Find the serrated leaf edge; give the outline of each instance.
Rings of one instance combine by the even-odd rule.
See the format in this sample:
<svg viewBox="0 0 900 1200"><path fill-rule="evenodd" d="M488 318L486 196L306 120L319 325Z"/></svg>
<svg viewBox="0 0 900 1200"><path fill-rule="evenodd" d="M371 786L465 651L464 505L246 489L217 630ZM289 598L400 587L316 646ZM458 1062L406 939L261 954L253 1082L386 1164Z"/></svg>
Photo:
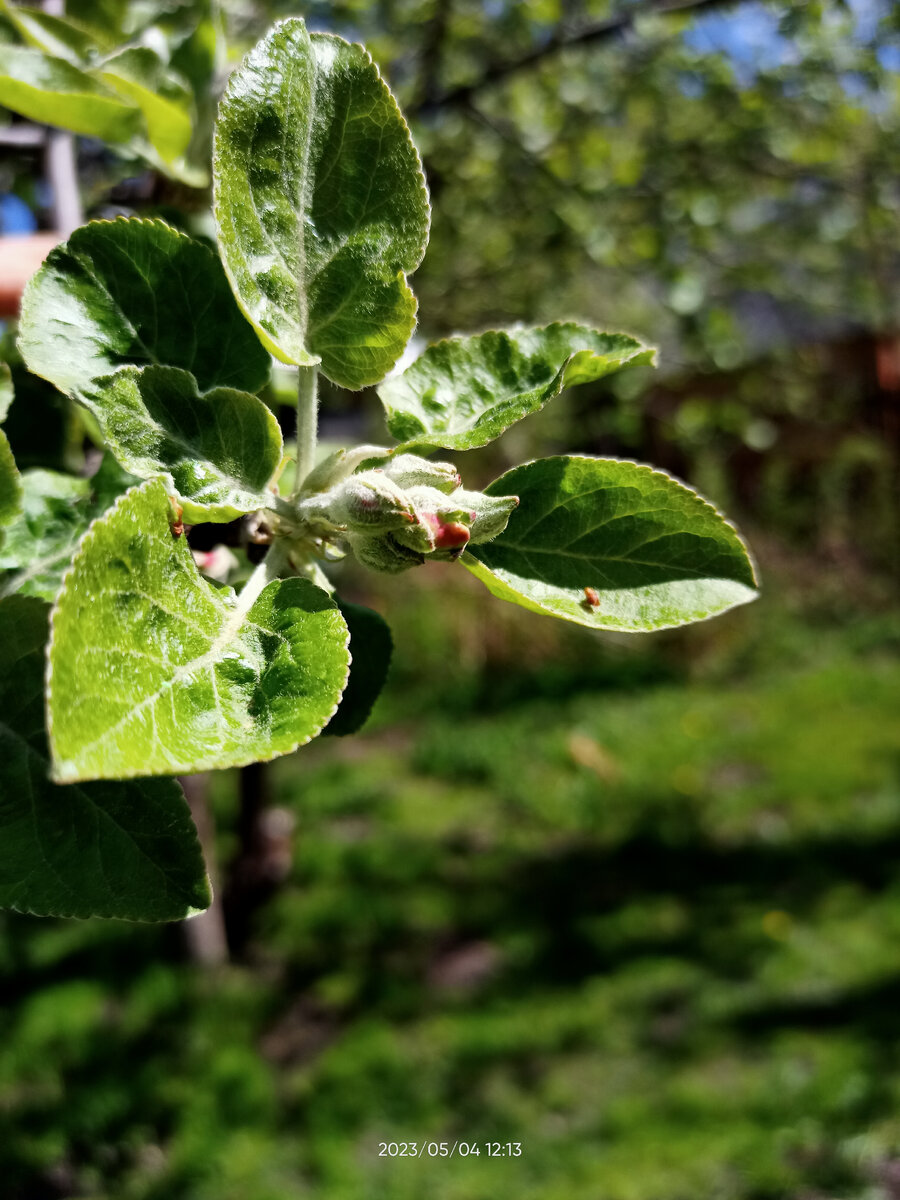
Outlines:
<svg viewBox="0 0 900 1200"><path fill-rule="evenodd" d="M733 522L697 490L669 471L633 459L610 456L568 455L557 455L542 459L535 459L516 465L488 485L485 491L491 495L490 489L516 471L539 462L549 462L559 459L569 461L621 463L636 467L649 474L662 476L685 490L697 501L722 521L734 534L744 553L749 564L754 587L758 595L760 584L758 567L754 556L744 537ZM599 623L600 618L589 621L578 621L573 617L563 616L547 608L539 601L526 597L530 605L544 615L582 625L587 628L620 632L656 632L667 629L678 628L712 619L740 605L740 601L725 608L717 608L692 618L687 622L674 622L656 625L650 630L623 630L621 625L604 625ZM477 571L469 565L473 558L482 570L494 574L490 567L480 559L474 550L464 552L459 561L482 583Z"/></svg>
<svg viewBox="0 0 900 1200"><path fill-rule="evenodd" d="M417 176L426 214L426 225L422 248L417 261L407 270L401 270L397 273L414 305L413 320L406 342L407 346L418 324L418 301L409 284L408 277L416 272L424 259L430 236L432 206L423 163L408 123L388 82L364 45L350 41L334 33L309 31L303 18L289 17L276 21L261 40L237 64L220 98L219 105L227 98L231 80L241 69L244 62L262 42L267 41L278 31L287 26L302 25L309 39L330 40L360 49L382 83L396 114L400 120L412 146L417 166ZM307 367L321 365L322 358L308 351L303 363L287 357L271 336L259 326L244 303L226 256L220 258L236 302L264 346L278 359L286 364ZM213 133L212 158L213 211L216 207L216 194L220 176L219 165L219 126L218 107ZM304 327L302 340L306 341L308 329Z"/></svg>
<svg viewBox="0 0 900 1200"><path fill-rule="evenodd" d="M432 348L455 342L466 341L492 333L514 334L519 332L542 333L552 329L569 325L581 326L586 323L573 319L535 326L519 323L509 326L485 328L475 333L453 334L428 344L419 356L401 372L400 377L413 367ZM483 447L504 433L506 428L500 434L489 436L483 441L461 448L455 445L429 440L426 431L419 437L399 442L390 452L409 451L417 447L445 449L460 453ZM621 330L615 331L601 330L588 326L593 332L628 337L637 343L634 353L620 364L619 370L631 365L645 365L634 361L642 355L649 355L646 365L656 368L659 348L644 342L636 335ZM547 386L558 383L556 390L547 395L540 405L516 420L513 424L538 412L565 390L565 374L573 359L591 348L585 347L571 353L562 364L559 370ZM378 392L384 411L388 431L393 437L390 426L392 416L403 411L391 407Z"/></svg>
<svg viewBox="0 0 900 1200"><path fill-rule="evenodd" d="M3 906L9 910L28 915L84 920L91 919L115 919L138 923L162 923L161 921L120 913L74 911L63 906L36 907L25 904L12 904ZM163 776L158 778L170 780L180 794L185 806L185 814L189 817L190 832L186 835L191 838L193 847L205 865L202 845L182 788L175 778ZM103 816L117 826L134 845L137 852L144 858L166 879L165 873L118 823L103 809ZM23 744L29 755L38 754L22 735L11 729L0 717L0 724L6 725L10 735ZM50 607L47 602L34 597L16 596L15 603L39 604L46 608ZM207 907L212 903L213 895L212 882L208 870L204 876L209 901ZM185 912L185 917L198 914L207 910L188 908Z"/></svg>
<svg viewBox="0 0 900 1200"><path fill-rule="evenodd" d="M120 214L113 218L99 218L86 222L71 233L67 239L51 249L42 263L28 281L23 291L20 304L19 321L20 331L30 313L30 307L36 279L54 256L61 252L68 252L83 266L79 253L70 249L73 237L85 230L99 225L139 224L153 227L161 226L183 240L199 247L224 268L224 262L217 253L204 243L159 217L149 218ZM44 379L63 394L88 407L81 395L75 390L63 392L53 380L34 369L23 352L17 336L17 346L30 373ZM173 366L159 361L150 364L124 363L116 370L129 366L140 367L148 365ZM95 382L110 376L97 376ZM226 383L217 386L231 387ZM246 317L244 310L240 308L241 313ZM131 322L126 318L129 327ZM265 380L260 389L265 385Z"/></svg>
<svg viewBox="0 0 900 1200"><path fill-rule="evenodd" d="M59 764L55 751L52 714L50 703L56 630L55 621L60 600L79 557L84 552L98 522L110 519L128 496L161 481L158 477L144 482L123 492L109 508L92 522L79 541L69 566L63 575L60 587L51 609L49 620L49 635L46 648L46 664L44 693L48 747L51 766L50 779L61 785L96 781L97 777L68 774L64 776L58 774ZM335 714L348 683L352 658L349 648L350 636L349 629L342 617L345 633L343 648L347 657L344 679L335 704L322 723L306 737L288 748L263 757L253 755L228 762L228 768L245 766L257 762L268 762L292 753L318 736ZM201 759L179 774L193 774L208 770L225 769L214 760ZM236 595L235 613L244 618L259 597L259 591L241 609L241 598L246 591L246 587ZM114 777L118 780L159 777L132 770ZM329 596L335 609L339 612L339 605Z"/></svg>
<svg viewBox="0 0 900 1200"><path fill-rule="evenodd" d="M253 497L260 501L254 508L245 510L228 503L211 504L200 502L183 495L179 490L170 471L159 471L141 478L145 481L162 479L169 491L177 495L185 507L190 507L192 523L210 522L215 523L227 522L265 507L270 497L268 490L280 467L280 459L269 479ZM159 367L164 370L183 371L193 380L198 396L204 398L217 391L229 391L238 393L252 400L264 410L270 430L276 433L283 458L283 439L279 423L269 407L256 395L227 385L217 385L205 391L201 390L194 374L186 369L157 364L124 364L111 374L99 377L94 381L99 394L126 372L136 372L141 375L148 369ZM203 461L191 445L153 419L153 428L180 448L189 452L193 462ZM220 471L221 480L236 491L253 492L251 488L234 476ZM134 474L139 474L135 467L125 463L107 441L109 452L124 469ZM95 402L85 405L93 413Z"/></svg>

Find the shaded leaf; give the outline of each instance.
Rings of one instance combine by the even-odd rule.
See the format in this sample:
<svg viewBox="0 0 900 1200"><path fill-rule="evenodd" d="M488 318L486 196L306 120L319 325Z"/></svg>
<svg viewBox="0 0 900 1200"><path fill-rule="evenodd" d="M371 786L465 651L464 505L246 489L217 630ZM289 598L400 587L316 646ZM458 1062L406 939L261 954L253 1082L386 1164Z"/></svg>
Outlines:
<svg viewBox="0 0 900 1200"><path fill-rule="evenodd" d="M0 525L10 524L21 510L22 498L22 490L21 479L6 435L0 430Z"/></svg>
<svg viewBox="0 0 900 1200"><path fill-rule="evenodd" d="M134 481L132 477L111 469L115 461L106 456L97 474L90 480L49 470L35 469L22 472L23 510L8 530L5 541L0 549L0 598L16 592L53 601L79 542L94 518L102 513Z"/></svg>
<svg viewBox="0 0 900 1200"><path fill-rule="evenodd" d="M348 682L336 713L322 732L329 735L344 736L358 732L366 722L387 678L393 649L393 643L389 627L379 614L363 606L340 601L340 609L350 632L351 671Z"/></svg>
<svg viewBox="0 0 900 1200"><path fill-rule="evenodd" d="M10 365L14 389L14 401L9 408L4 427L20 470L37 466L65 470L72 448L81 443L84 433L81 414L68 398L50 383L27 370L22 363L13 361Z"/></svg>
<svg viewBox="0 0 900 1200"><path fill-rule="evenodd" d="M98 31L69 18L46 13L37 8L21 6L2 0L0 10L12 23L23 38L29 45L56 57L65 59L76 66L83 65L93 57L111 51L113 43Z"/></svg>
<svg viewBox="0 0 900 1200"><path fill-rule="evenodd" d="M468 550L460 560L496 595L529 609L595 628L643 631L664 628L704 619L755 598L756 578L747 550L734 528L701 496L663 472L627 461L578 457L553 457L524 465L507 472L485 490L491 495L517 495L521 499L504 532L493 541Z"/></svg>
<svg viewBox="0 0 900 1200"><path fill-rule="evenodd" d="M365 49L328 34L308 34L301 19L279 22L234 71L220 106L215 136L214 167L215 207L221 253L239 303L271 351L284 361L307 366L320 362L327 377L344 386L356 389L381 379L399 357L414 328L416 303L404 277L419 265L427 243L429 208L421 164L397 104Z"/></svg>
<svg viewBox="0 0 900 1200"><path fill-rule="evenodd" d="M54 778L60 781L202 771L273 758L290 752L316 735L333 715L346 682L349 660L347 627L335 603L325 592L302 579L274 580L261 591L247 589L238 597L229 587L215 588L200 577L185 538L172 537L166 485L155 479L129 491L85 535L53 610L49 680L49 725Z"/></svg>
<svg viewBox="0 0 900 1200"><path fill-rule="evenodd" d="M37 49L3 44L0 48L0 104L36 122L58 126L73 132L115 143L127 142L140 128L141 116L137 108L88 74L61 58L50 56Z"/></svg>
<svg viewBox="0 0 900 1200"><path fill-rule="evenodd" d="M191 373L170 367L123 368L99 387L90 408L97 417L104 440L124 467L142 479L164 474L169 490L176 492L183 506L185 521L192 524L204 521L226 522L259 508L272 498L264 491L282 458L282 440L278 423L268 408L254 395L228 388L216 388L201 394Z"/></svg>
<svg viewBox="0 0 900 1200"><path fill-rule="evenodd" d="M44 725L44 660L48 607L39 600L17 596L0 602L0 859L0 905L39 915L87 918L93 916L149 921L177 920L209 906L211 894L196 832L179 786L171 779L139 780L127 783L99 783L62 787L51 783Z"/></svg>
<svg viewBox="0 0 900 1200"><path fill-rule="evenodd" d="M432 345L404 372L378 388L391 434L409 447L419 445L465 450L485 445L515 422L536 411L565 387L597 380L628 365L652 363L656 351L626 334L606 333L570 322L538 328L516 328L448 339Z"/></svg>
<svg viewBox="0 0 900 1200"><path fill-rule="evenodd" d="M163 364L191 371L202 391L221 385L257 392L268 377L270 360L235 304L219 260L212 251L158 220L122 219L92 222L74 232L67 243L53 250L24 291L18 347L30 369L78 400L90 400L96 380L109 375L122 364Z"/></svg>
<svg viewBox="0 0 900 1200"><path fill-rule="evenodd" d="M189 87L166 69L159 56L147 47L130 47L104 60L96 73L108 86L138 107L143 115L149 140L165 165L170 165L183 156L191 140L193 99Z"/></svg>
<svg viewBox="0 0 900 1200"><path fill-rule="evenodd" d="M0 425L4 422L8 413L11 404L14 398L14 390L10 368L7 363L0 363Z"/></svg>

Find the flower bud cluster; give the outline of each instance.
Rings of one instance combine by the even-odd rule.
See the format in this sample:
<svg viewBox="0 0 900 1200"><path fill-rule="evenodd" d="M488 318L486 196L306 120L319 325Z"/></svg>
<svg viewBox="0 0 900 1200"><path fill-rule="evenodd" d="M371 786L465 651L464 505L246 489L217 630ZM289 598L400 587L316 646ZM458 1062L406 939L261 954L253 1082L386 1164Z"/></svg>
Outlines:
<svg viewBox="0 0 900 1200"><path fill-rule="evenodd" d="M495 497L461 488L459 474L453 464L430 461L408 453L390 459L382 450L383 465L345 474L347 461L360 464L376 456L341 452L317 470L313 485L326 487L301 500L300 517L326 542L336 538L348 544L360 562L377 571L397 573L424 562L426 558L454 562L468 545L491 540L504 530L518 499L514 497Z"/></svg>

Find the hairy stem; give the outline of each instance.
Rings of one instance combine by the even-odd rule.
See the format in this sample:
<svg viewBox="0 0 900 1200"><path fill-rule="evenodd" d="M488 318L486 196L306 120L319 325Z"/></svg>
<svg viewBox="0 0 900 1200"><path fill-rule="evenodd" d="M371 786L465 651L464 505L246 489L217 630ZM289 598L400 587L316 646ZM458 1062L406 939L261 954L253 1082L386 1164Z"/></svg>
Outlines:
<svg viewBox="0 0 900 1200"><path fill-rule="evenodd" d="M302 367L298 368L297 424L297 456L294 495L298 494L303 482L314 464L317 441L318 406L317 386L318 382L318 366Z"/></svg>
<svg viewBox="0 0 900 1200"><path fill-rule="evenodd" d="M265 587L274 579L280 578L287 563L287 557L284 550L283 539L276 539L261 562L256 566L239 593L238 608L245 616Z"/></svg>

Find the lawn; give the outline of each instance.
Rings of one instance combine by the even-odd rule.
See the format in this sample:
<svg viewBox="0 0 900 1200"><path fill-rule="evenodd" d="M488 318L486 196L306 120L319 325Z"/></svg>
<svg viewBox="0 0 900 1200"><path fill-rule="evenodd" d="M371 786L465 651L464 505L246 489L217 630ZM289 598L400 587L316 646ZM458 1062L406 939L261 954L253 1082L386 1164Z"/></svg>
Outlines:
<svg viewBox="0 0 900 1200"><path fill-rule="evenodd" d="M895 866L900 845L897 627L877 603L850 615L834 604L792 603L787 586L750 609L682 634L605 639L553 627L501 605L496 623L477 621L479 590L440 572L401 597L394 679L362 738L323 740L273 767L274 800L297 819L289 880L256 915L244 962L212 976L184 963L177 932L116 923L49 923L5 915L0 967L7 1004L0 1019L0 1166L15 1198L70 1195L198 1200L476 1198L636 1200L880 1195L900 1156L900 885ZM379 1155L380 1142L457 1143L453 1157ZM233 777L220 777L213 795L223 830L234 807ZM449 617L436 626L429 597L450 587ZM521 1144L520 1156L488 1156L487 1143Z"/></svg>

